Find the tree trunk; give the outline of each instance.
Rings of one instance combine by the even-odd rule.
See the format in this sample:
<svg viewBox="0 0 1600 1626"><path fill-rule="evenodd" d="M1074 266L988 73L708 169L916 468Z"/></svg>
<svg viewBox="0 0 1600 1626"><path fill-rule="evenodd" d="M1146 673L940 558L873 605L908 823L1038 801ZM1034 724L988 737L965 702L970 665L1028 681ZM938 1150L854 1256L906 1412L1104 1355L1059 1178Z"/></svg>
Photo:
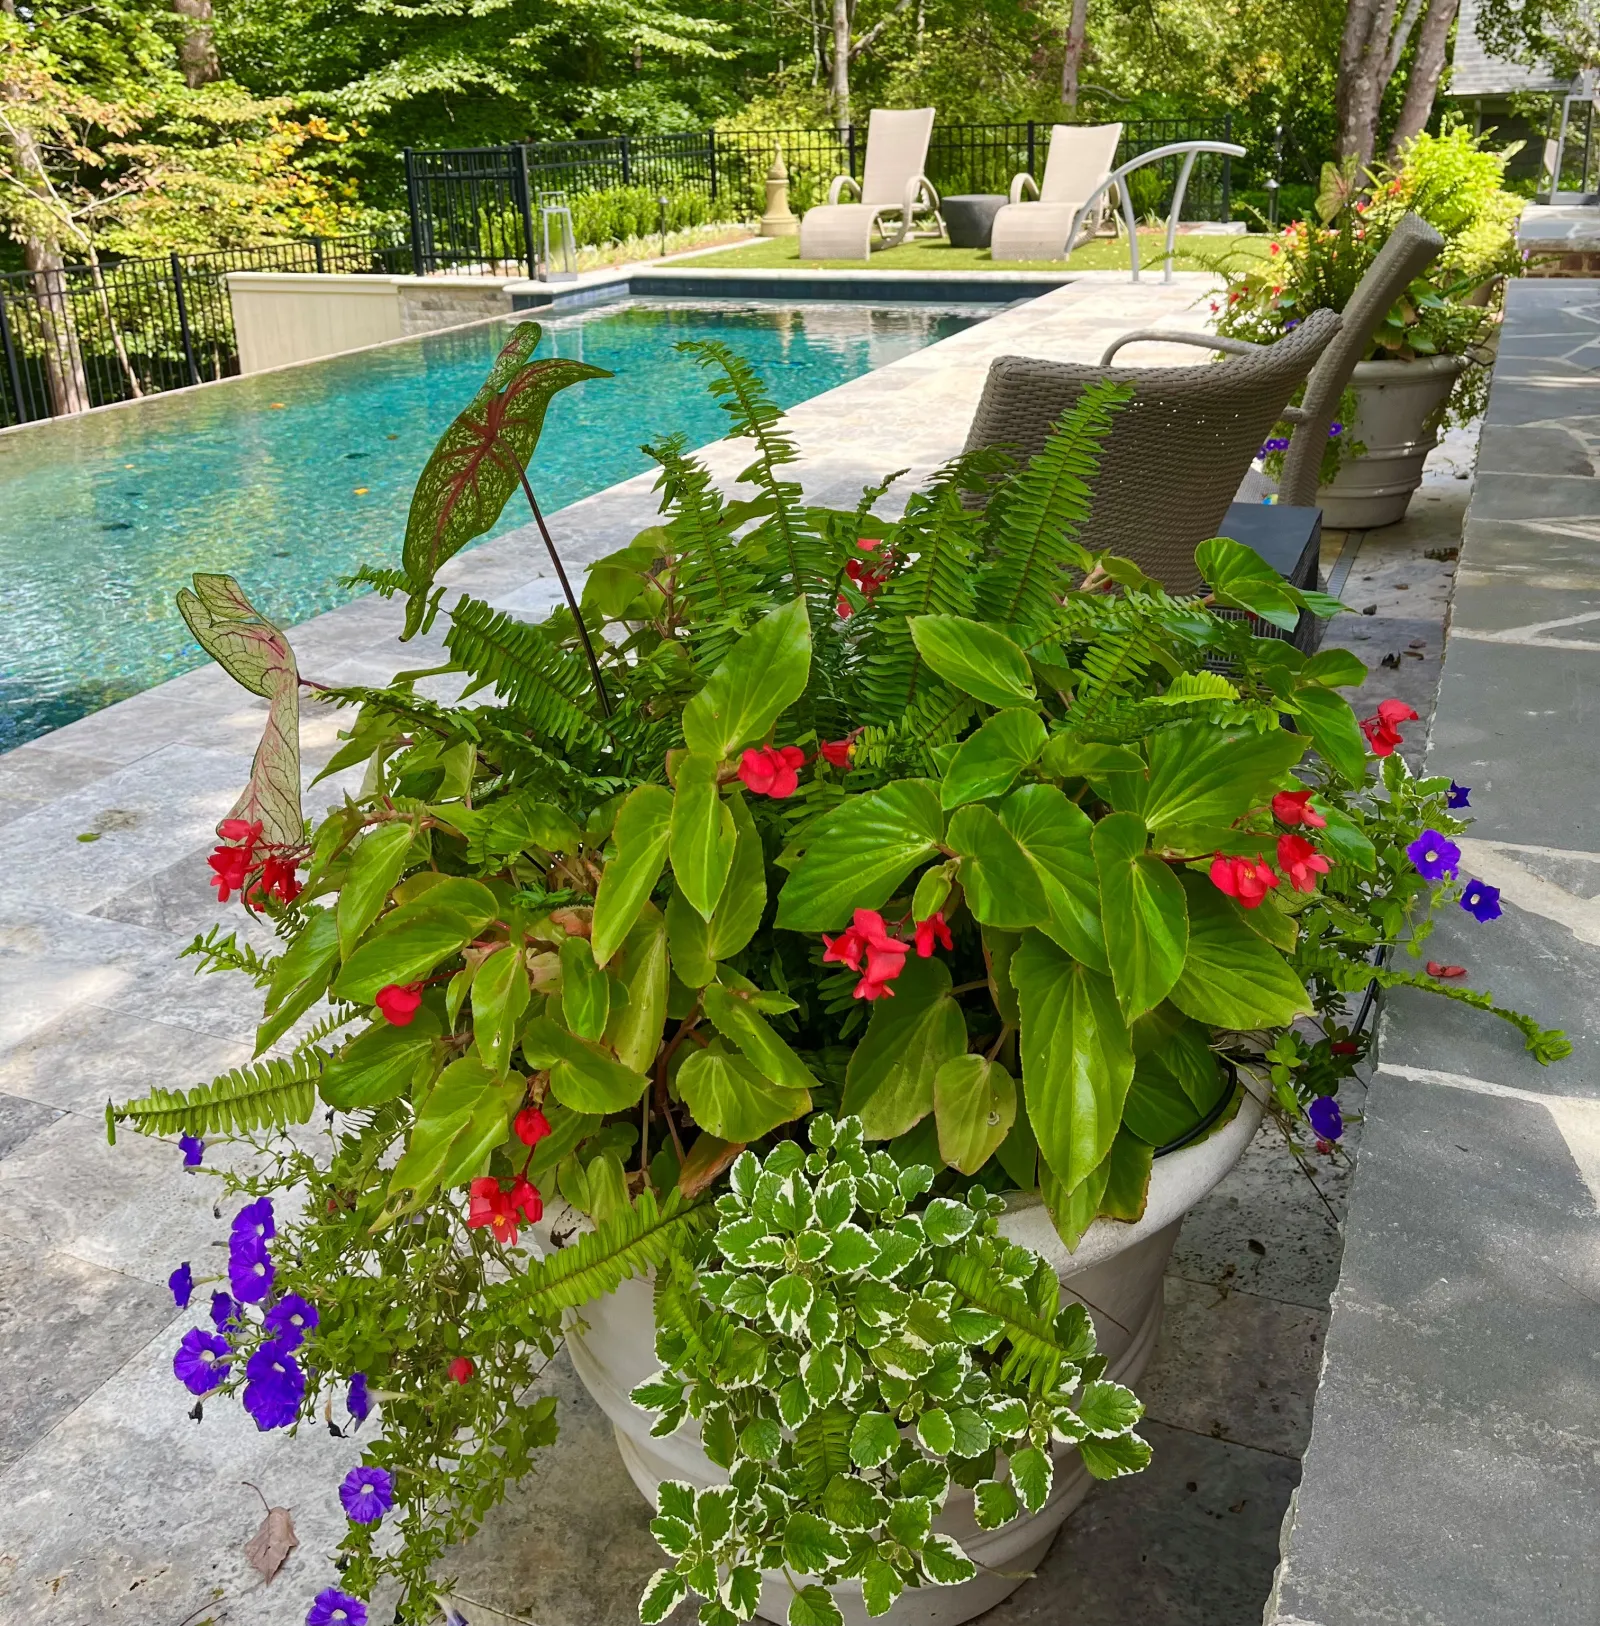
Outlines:
<svg viewBox="0 0 1600 1626"><path fill-rule="evenodd" d="M52 415L61 416L86 412L92 404L86 372L70 301L67 279L63 271L63 259L56 244L30 237L23 245L24 265L31 274Z"/></svg>
<svg viewBox="0 0 1600 1626"><path fill-rule="evenodd" d="M832 0L832 44L830 101L836 127L841 133L851 124L849 67L851 55L851 0Z"/></svg>
<svg viewBox="0 0 1600 1626"><path fill-rule="evenodd" d="M1079 92L1079 79L1085 47L1087 0L1073 0L1066 40L1062 79L1062 101L1069 108L1077 108Z"/></svg>
<svg viewBox="0 0 1600 1626"><path fill-rule="evenodd" d="M187 85L191 88L197 88L222 78L211 25L213 14L212 0L172 0L173 11L189 23L179 46L179 57Z"/></svg>
<svg viewBox="0 0 1600 1626"><path fill-rule="evenodd" d="M1389 146L1390 160L1397 158L1402 147L1426 127L1444 68L1449 35L1457 14L1459 0L1433 0L1418 34L1416 51L1399 118Z"/></svg>

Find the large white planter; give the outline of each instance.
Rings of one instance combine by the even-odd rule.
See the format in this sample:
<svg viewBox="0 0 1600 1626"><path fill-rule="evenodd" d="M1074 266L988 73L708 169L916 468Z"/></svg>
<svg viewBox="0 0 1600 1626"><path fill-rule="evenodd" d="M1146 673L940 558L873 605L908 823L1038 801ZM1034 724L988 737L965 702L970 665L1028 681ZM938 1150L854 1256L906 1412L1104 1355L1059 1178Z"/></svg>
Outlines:
<svg viewBox="0 0 1600 1626"><path fill-rule="evenodd" d="M1421 482L1425 458L1438 442L1433 420L1467 362L1460 356L1435 356L1407 360L1364 361L1357 365L1350 385L1357 401L1353 421L1345 426L1344 434L1367 447L1361 456L1346 458L1332 482L1318 488L1317 503L1322 508L1324 525L1331 529L1371 529L1402 520L1412 494Z"/></svg>
<svg viewBox="0 0 1600 1626"><path fill-rule="evenodd" d="M1097 1220L1072 1254L1065 1250L1037 1196L1021 1198L1000 1223L1003 1233L1039 1253L1055 1267L1065 1290L1090 1310L1111 1378L1135 1388L1154 1348L1161 1321L1163 1276L1185 1212L1214 1188L1239 1160L1262 1119L1261 1105L1247 1092L1236 1116L1208 1139L1156 1161L1144 1217L1135 1224ZM704 1488L727 1477L706 1458L692 1425L667 1438L650 1438L653 1416L632 1404L630 1390L656 1371L651 1284L633 1279L606 1297L584 1306L567 1339L576 1373L613 1424L621 1456L639 1489L654 1506L662 1479L680 1479ZM980 1531L972 1516L971 1493L955 1487L935 1528L955 1537L981 1570L973 1580L955 1587L929 1587L905 1592L886 1618L891 1626L957 1626L998 1604L1027 1579L1093 1483L1073 1448L1059 1448L1052 1497L1043 1509L994 1531ZM766 1575L758 1613L768 1621L786 1622L791 1589L781 1574ZM833 1588L848 1626L865 1626L868 1620L857 1582Z"/></svg>

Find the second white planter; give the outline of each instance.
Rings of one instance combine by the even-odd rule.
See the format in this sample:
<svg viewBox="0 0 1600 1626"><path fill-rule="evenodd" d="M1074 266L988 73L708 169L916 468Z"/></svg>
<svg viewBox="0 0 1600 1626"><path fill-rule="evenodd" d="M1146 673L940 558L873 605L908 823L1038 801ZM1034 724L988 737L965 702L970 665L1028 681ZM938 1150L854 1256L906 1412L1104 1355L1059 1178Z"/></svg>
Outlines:
<svg viewBox="0 0 1600 1626"><path fill-rule="evenodd" d="M1367 448L1360 456L1346 458L1333 481L1318 488L1317 501L1328 529L1371 529L1402 520L1412 495L1421 481L1425 459L1438 440L1434 419L1467 363L1461 356L1434 356L1404 360L1364 361L1357 365L1350 386L1356 397L1356 411L1342 433Z"/></svg>
<svg viewBox="0 0 1600 1626"><path fill-rule="evenodd" d="M1135 1224L1097 1220L1072 1254L1066 1251L1036 1195L1021 1199L1001 1221L1003 1234L1043 1255L1056 1270L1066 1292L1090 1310L1110 1377L1135 1389L1151 1356L1161 1322L1163 1277L1185 1213L1231 1171L1261 1122L1261 1106L1247 1092L1235 1117L1208 1139L1156 1161L1144 1216ZM704 1488L727 1477L707 1458L692 1427L658 1440L649 1434L654 1417L631 1402L630 1390L656 1371L651 1284L636 1279L583 1308L566 1341L574 1369L612 1422L624 1463L643 1495L655 1506L661 1480L680 1479ZM980 1569L976 1578L956 1587L929 1587L904 1593L886 1618L889 1626L958 1626L999 1603L1027 1578L1093 1483L1073 1448L1059 1448L1052 1496L1040 1511L992 1531L980 1531L973 1518L971 1494L956 1487L935 1527L957 1539ZM770 1622L786 1622L791 1592L782 1574L766 1575L758 1613ZM858 1582L833 1588L847 1626L868 1626Z"/></svg>

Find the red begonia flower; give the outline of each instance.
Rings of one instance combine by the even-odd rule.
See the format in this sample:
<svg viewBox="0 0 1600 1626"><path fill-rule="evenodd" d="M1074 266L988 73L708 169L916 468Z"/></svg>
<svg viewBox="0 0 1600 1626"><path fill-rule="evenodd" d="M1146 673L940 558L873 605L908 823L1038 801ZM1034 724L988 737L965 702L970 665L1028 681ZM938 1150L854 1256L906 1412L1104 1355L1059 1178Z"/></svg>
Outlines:
<svg viewBox="0 0 1600 1626"><path fill-rule="evenodd" d="M865 942L853 925L835 938L823 933L824 950L823 963L836 963L845 965L854 970L860 969L862 955L865 949Z"/></svg>
<svg viewBox="0 0 1600 1626"><path fill-rule="evenodd" d="M1343 1056L1355 1055L1359 1053L1360 1046L1352 1041L1345 1040L1341 1041L1333 1041L1330 1045L1331 1054Z"/></svg>
<svg viewBox="0 0 1600 1626"><path fill-rule="evenodd" d="M514 1199L516 1194L503 1191L497 1177L485 1176L473 1180L469 1187L468 1228L488 1227L497 1241L504 1245L515 1246L518 1234L518 1205Z"/></svg>
<svg viewBox="0 0 1600 1626"><path fill-rule="evenodd" d="M459 1385L464 1385L473 1377L475 1370L474 1362L469 1358L464 1356L458 1356L449 1363L448 1372L450 1378Z"/></svg>
<svg viewBox="0 0 1600 1626"><path fill-rule="evenodd" d="M854 992L855 997L872 1000L892 994L889 984L903 969L910 945L892 936L884 919L877 911L855 910L851 927L834 939L824 936L824 963L841 963L864 973Z"/></svg>
<svg viewBox="0 0 1600 1626"><path fill-rule="evenodd" d="M515 1213L520 1213L526 1223L533 1224L541 1218L543 1210L542 1197L539 1189L523 1176L518 1176L514 1182L507 1199L510 1209Z"/></svg>
<svg viewBox="0 0 1600 1626"><path fill-rule="evenodd" d="M953 948L952 936L941 911L937 911L925 919L916 923L914 936L916 952L920 958L926 959L932 955L936 944L947 951Z"/></svg>
<svg viewBox="0 0 1600 1626"><path fill-rule="evenodd" d="M840 593L837 598L836 607L836 614L839 619L849 619L853 613L852 607L844 594Z"/></svg>
<svg viewBox="0 0 1600 1626"><path fill-rule="evenodd" d="M513 1123L513 1131L519 1141L530 1147L536 1146L540 1140L551 1133L551 1126L542 1111L536 1107L526 1107L517 1114Z"/></svg>
<svg viewBox="0 0 1600 1626"><path fill-rule="evenodd" d="M422 1002L422 982L409 985L387 985L379 990L374 997L374 1003L390 1024L397 1026L409 1026Z"/></svg>
<svg viewBox="0 0 1600 1626"><path fill-rule="evenodd" d="M1272 812L1281 823L1291 826L1302 824L1312 828L1324 828L1328 821L1308 805L1313 792L1310 788L1298 791L1277 793L1272 799Z"/></svg>
<svg viewBox="0 0 1600 1626"><path fill-rule="evenodd" d="M262 831L262 822L227 818L218 825L218 833L223 839L208 858L208 864L214 872L212 884L216 887L219 901L226 904L234 891L243 892L250 872L254 864L254 851Z"/></svg>
<svg viewBox="0 0 1600 1626"><path fill-rule="evenodd" d="M1401 722L1418 719L1418 715L1413 708L1399 700L1389 699L1380 703L1376 714L1361 721L1360 725L1374 755L1385 758L1404 742L1397 725Z"/></svg>
<svg viewBox="0 0 1600 1626"><path fill-rule="evenodd" d="M822 742L819 747L819 754L829 763L836 768L843 770L849 768L854 742L853 735L840 740Z"/></svg>
<svg viewBox="0 0 1600 1626"><path fill-rule="evenodd" d="M1210 877L1215 885L1228 896L1234 898L1246 909L1253 909L1259 906L1269 890L1280 885L1280 879L1270 866L1258 856L1253 860L1237 857L1226 857L1217 853L1210 870Z"/></svg>
<svg viewBox="0 0 1600 1626"><path fill-rule="evenodd" d="M261 821L247 821L240 819L225 819L217 826L217 833L224 841L252 845L259 839L263 828Z"/></svg>
<svg viewBox="0 0 1600 1626"><path fill-rule="evenodd" d="M797 746L749 748L742 753L738 777L752 793L781 799L792 795L798 787L798 769L807 761L804 752Z"/></svg>
<svg viewBox="0 0 1600 1626"><path fill-rule="evenodd" d="M254 903L276 895L285 903L292 902L299 894L301 887L296 875L296 865L293 860L269 855L264 862L260 878L250 892L250 901Z"/></svg>
<svg viewBox="0 0 1600 1626"><path fill-rule="evenodd" d="M1297 835L1285 834L1278 840L1277 853L1279 866L1295 891L1309 893L1315 891L1317 874L1327 874L1331 866L1330 860L1318 853L1308 840Z"/></svg>
<svg viewBox="0 0 1600 1626"><path fill-rule="evenodd" d="M1436 978L1451 979L1466 975L1466 968L1458 965L1444 964L1431 960L1426 963L1427 974Z"/></svg>

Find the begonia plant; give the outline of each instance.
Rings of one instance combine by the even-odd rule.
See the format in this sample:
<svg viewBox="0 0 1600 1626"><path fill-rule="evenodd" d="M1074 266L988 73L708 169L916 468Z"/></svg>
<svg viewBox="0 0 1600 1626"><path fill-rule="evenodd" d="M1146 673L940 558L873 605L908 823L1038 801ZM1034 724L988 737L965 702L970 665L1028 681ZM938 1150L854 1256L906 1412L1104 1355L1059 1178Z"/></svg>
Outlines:
<svg viewBox="0 0 1600 1626"><path fill-rule="evenodd" d="M1109 1478L1142 1465L1136 1400L1102 1378L1091 1324L1038 1259L995 1235L1003 1208L1041 1200L1068 1249L1097 1221L1137 1221L1158 1158L1211 1134L1253 1090L1290 1130L1338 1139L1338 1087L1365 1050L1347 1001L1374 983L1409 982L1491 1008L1487 995L1390 960L1423 949L1430 909L1451 901L1487 920L1493 891L1459 874L1460 786L1412 776L1397 749L1411 708L1384 700L1363 720L1342 692L1367 674L1346 650L1308 655L1284 634L1337 605L1291 587L1235 541L1200 547L1206 594L1173 597L1124 560L1089 555L1072 539L1119 392L1092 389L1025 469L988 450L955 458L887 518L879 486L846 511L806 503L780 415L744 362L715 342L686 345L753 456L733 497L673 438L655 445L662 515L536 624L460 595L432 661L381 686L331 688L301 676L289 641L228 577L199 577L180 605L198 640L269 709L250 780L209 861L219 898L246 913L191 945L202 969L248 977L264 994L255 1061L202 1085L108 1107L108 1123L174 1139L192 1168L219 1135L249 1148L217 1173L241 1197L216 1285L179 1266L174 1297L208 1307L173 1366L196 1400L230 1391L264 1430L322 1421L365 1442L362 1465L330 1490L348 1515L341 1584L311 1600L307 1620L362 1624L375 1586L397 1577L406 1622L434 1619L444 1560L555 1434L554 1402L532 1388L572 1312L635 1274L656 1274L661 1375L639 1395L672 1428L691 1416L729 1491L664 1490L658 1530L672 1562L644 1599L648 1619L692 1588L707 1620L747 1619L763 1567L794 1577L793 1626L839 1619L827 1583L858 1579L875 1614L904 1587L959 1582L971 1563L931 1522L954 1484L995 1524L1038 1505L1060 1451ZM528 474L550 397L599 370L534 356L538 327L520 326L418 482L401 566L362 579L407 601L406 635L429 635L443 607L437 571L523 494L548 545ZM300 691L349 711L325 812L306 821L298 745ZM529 1244L556 1203L579 1217L577 1238L543 1256ZM1506 1011L1545 1061L1566 1041Z"/></svg>

